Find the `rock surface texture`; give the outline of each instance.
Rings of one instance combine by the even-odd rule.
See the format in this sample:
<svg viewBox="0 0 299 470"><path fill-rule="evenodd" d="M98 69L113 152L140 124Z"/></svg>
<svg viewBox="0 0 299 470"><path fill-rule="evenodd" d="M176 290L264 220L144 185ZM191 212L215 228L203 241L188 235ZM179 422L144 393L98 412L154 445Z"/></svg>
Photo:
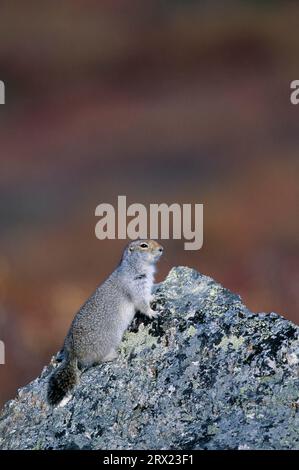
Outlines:
<svg viewBox="0 0 299 470"><path fill-rule="evenodd" d="M58 365L55 359L43 371L40 377L19 391L16 399L7 403L0 416L0 449L266 449L299 449L299 327L276 314L252 313L242 304L241 299L211 279L189 268L179 267L171 270L165 281L156 287L154 308L162 313L157 320L151 321L139 316L126 334L117 360L85 371L70 400L63 406L51 409L44 400L49 373Z"/></svg>

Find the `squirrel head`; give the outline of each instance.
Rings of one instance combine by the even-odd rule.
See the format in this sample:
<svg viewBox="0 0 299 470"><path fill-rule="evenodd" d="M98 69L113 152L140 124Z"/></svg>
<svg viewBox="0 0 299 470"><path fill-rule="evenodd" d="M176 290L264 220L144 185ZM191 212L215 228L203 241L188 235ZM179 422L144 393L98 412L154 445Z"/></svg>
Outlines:
<svg viewBox="0 0 299 470"><path fill-rule="evenodd" d="M152 264L158 261L161 256L163 252L163 247L159 243L154 240L146 239L139 239L133 241L129 243L124 252L123 258L129 259L133 261L136 259L144 261L145 263Z"/></svg>

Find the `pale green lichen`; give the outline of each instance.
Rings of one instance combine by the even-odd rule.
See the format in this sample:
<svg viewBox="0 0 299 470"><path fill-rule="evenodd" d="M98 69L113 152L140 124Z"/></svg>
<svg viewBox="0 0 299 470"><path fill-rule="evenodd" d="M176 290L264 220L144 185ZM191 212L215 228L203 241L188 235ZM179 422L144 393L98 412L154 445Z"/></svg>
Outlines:
<svg viewBox="0 0 299 470"><path fill-rule="evenodd" d="M230 336L224 336L221 341L217 346L217 347L223 349L224 351L228 351L227 350L230 345L236 350L239 349L244 342L244 338L243 337L239 337L232 335Z"/></svg>
<svg viewBox="0 0 299 470"><path fill-rule="evenodd" d="M191 337L195 335L197 331L197 330L192 324L186 331L187 336Z"/></svg>
<svg viewBox="0 0 299 470"><path fill-rule="evenodd" d="M157 338L149 334L148 328L140 328L137 336L135 333L128 332L124 335L124 339L120 347L120 351L123 356L127 356L133 349L137 353L147 347L150 348L155 344L157 344Z"/></svg>
<svg viewBox="0 0 299 470"><path fill-rule="evenodd" d="M219 429L217 425L213 424L215 425L208 425L207 430L207 434L209 435L213 435L217 433Z"/></svg>

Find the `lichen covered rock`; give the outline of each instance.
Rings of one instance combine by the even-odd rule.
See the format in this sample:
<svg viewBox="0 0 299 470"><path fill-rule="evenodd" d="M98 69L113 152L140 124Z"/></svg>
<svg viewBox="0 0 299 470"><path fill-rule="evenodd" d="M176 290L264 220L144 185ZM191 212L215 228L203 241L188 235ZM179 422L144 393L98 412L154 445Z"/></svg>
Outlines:
<svg viewBox="0 0 299 470"><path fill-rule="evenodd" d="M114 362L101 365L83 372L80 383L66 404L51 410L45 399L46 386L50 372L59 365L55 359L43 371L40 377L19 391L16 399L7 403L0 416L0 449L299 449L299 328L276 314L253 314L242 304L241 299L211 279L189 268L180 267L172 269L165 281L156 287L154 307L162 313L157 320L151 321L140 316L135 319L121 346L119 358Z"/></svg>

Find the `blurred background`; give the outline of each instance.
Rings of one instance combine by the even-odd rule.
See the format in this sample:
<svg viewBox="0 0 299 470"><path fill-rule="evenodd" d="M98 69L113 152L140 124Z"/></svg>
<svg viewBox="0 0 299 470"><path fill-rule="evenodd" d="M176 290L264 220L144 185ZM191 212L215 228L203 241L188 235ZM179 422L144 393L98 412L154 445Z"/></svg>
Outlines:
<svg viewBox="0 0 299 470"><path fill-rule="evenodd" d="M6 364L0 366L0 404L15 395L16 389L34 378L60 347L74 314L89 294L111 271L119 259L125 241L97 241L94 231L97 220L94 214L96 206L103 202L116 204L117 195L127 195L128 203L204 203L204 247L199 251L183 251L183 241L163 241L166 250L157 279L161 280L173 265L189 265L212 277L240 295L252 311L275 311L298 323L299 240L298 233L299 108L290 104L290 82L299 78L298 2L283 1L91 0L51 1L2 1L0 7L0 79L6 83L6 104L0 107L0 336L6 347Z"/></svg>

